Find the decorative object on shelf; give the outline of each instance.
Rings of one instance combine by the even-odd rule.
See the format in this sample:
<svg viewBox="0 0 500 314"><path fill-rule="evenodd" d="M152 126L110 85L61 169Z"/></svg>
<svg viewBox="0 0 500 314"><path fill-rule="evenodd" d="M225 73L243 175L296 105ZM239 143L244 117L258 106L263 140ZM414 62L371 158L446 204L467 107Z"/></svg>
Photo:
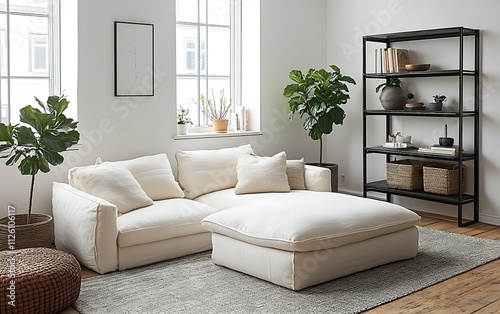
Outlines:
<svg viewBox="0 0 500 314"><path fill-rule="evenodd" d="M230 112L232 105L232 99L227 100L224 93L224 89L220 89L220 96L218 105L214 95L213 88L212 91L212 99L203 97L205 96L200 94L200 108L203 114L209 118L212 122L213 126L213 131L216 133L227 133L229 122L227 116Z"/></svg>
<svg viewBox="0 0 500 314"><path fill-rule="evenodd" d="M401 143L411 143L411 135L407 135L397 134L396 137L396 142Z"/></svg>
<svg viewBox="0 0 500 314"><path fill-rule="evenodd" d="M68 106L69 102L64 95L61 96L49 96L46 104L34 97L42 111L29 105L20 109L20 123L15 125L7 125L0 123L0 147L0 158L7 158L6 165L11 166L19 162L18 169L22 175L31 175L31 180L28 211L27 215L16 215L13 207L11 215L10 208L8 215L0 220L0 234L7 234L11 225L7 224L14 219L16 224L15 249L39 246L48 246L52 245L53 223L51 216L42 214L32 215L32 205L35 179L35 175L40 171L46 173L50 171L49 165L56 166L63 162L64 158L60 153L67 151L79 142L80 135L76 128L78 123L65 116L64 112ZM9 248L7 235L0 238L0 250Z"/></svg>
<svg viewBox="0 0 500 314"><path fill-rule="evenodd" d="M179 113L177 116L177 134L180 135L185 135L187 134L187 130L188 124L192 124L192 120L188 117L189 113L189 109L184 109L181 105L180 107Z"/></svg>
<svg viewBox="0 0 500 314"><path fill-rule="evenodd" d="M400 85L401 81L395 77L390 77L386 82L381 84L377 86L375 92L376 90L377 94L382 87L382 91L380 94L379 99L383 108L386 110L400 110L404 108L406 102L406 98Z"/></svg>
<svg viewBox="0 0 500 314"><path fill-rule="evenodd" d="M445 95L434 95L433 98L434 98L434 102L430 102L428 106L428 109L431 111L441 111L442 109L443 103L446 102L447 98Z"/></svg>
<svg viewBox="0 0 500 314"><path fill-rule="evenodd" d="M421 110L425 109L425 106L423 102L421 102L411 101L414 99L415 95L412 93L408 93L407 96L407 101L405 107L408 109L417 110Z"/></svg>
<svg viewBox="0 0 500 314"><path fill-rule="evenodd" d="M444 137L440 137L439 140L439 145L442 146L448 147L452 147L454 143L454 138L448 137L447 134L447 124L445 124L445 133Z"/></svg>
<svg viewBox="0 0 500 314"><path fill-rule="evenodd" d="M330 65L332 72L327 71L324 69L316 70L311 68L304 76L300 70L293 70L289 73L289 77L294 83L287 85L284 90L283 94L289 105L289 118L292 119L295 112L298 112L301 118L305 115L307 116L303 124L303 128L307 131L310 137L314 140L319 140L319 166L323 166L323 134L330 134L333 130L333 124L342 125L345 117L345 110L340 106L346 104L349 98L349 90L346 83L357 84L352 77L341 74L341 70L335 65Z"/></svg>
<svg viewBox="0 0 500 314"><path fill-rule="evenodd" d="M425 71L429 69L431 65L432 64L407 64L404 66L407 71Z"/></svg>
<svg viewBox="0 0 500 314"><path fill-rule="evenodd" d="M424 165L423 170L423 187L425 192L446 195L455 195L459 193L459 166L457 165L441 163L435 163L431 165ZM465 192L466 185L465 176L465 165L462 165L462 171L461 188L462 192Z"/></svg>
<svg viewBox="0 0 500 314"><path fill-rule="evenodd" d="M408 159L405 159L397 161L396 160L386 163L386 170L387 186L391 188L401 189L406 190L417 190L423 188L423 170L424 163L423 161Z"/></svg>

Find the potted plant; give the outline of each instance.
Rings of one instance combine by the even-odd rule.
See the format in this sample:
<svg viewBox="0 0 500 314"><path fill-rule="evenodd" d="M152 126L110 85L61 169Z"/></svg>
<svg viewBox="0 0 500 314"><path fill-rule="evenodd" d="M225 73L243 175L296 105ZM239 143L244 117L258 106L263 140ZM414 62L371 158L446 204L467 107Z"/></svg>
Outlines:
<svg viewBox="0 0 500 314"><path fill-rule="evenodd" d="M379 96L379 99L383 108L386 110L399 110L404 107L406 102L406 98L400 85L401 81L395 77L391 77L385 81L387 82L378 85L375 90L377 94L382 87L382 91Z"/></svg>
<svg viewBox="0 0 500 314"><path fill-rule="evenodd" d="M200 106L202 113L206 116L212 121L213 127L214 132L219 133L226 133L228 129L229 120L226 118L229 113L232 105L232 101L231 97L228 101L224 94L224 88L220 92L219 103L217 103L214 93L212 88L212 99L206 98L202 95L200 95Z"/></svg>
<svg viewBox="0 0 500 314"><path fill-rule="evenodd" d="M189 111L189 109L184 109L181 105L180 107L180 111L178 115L177 116L177 134L180 135L186 135L187 133L187 128L188 124L192 124L192 120L188 117Z"/></svg>
<svg viewBox="0 0 500 314"><path fill-rule="evenodd" d="M35 97L36 101L41 108L41 110L28 105L20 109L20 123L15 125L0 123L0 158L6 158L6 166L12 166L18 163L18 168L21 174L31 176L28 213L0 218L0 249L11 249L7 242L9 230L8 221L15 219L15 249L39 246L51 246L53 238L53 224L51 215L39 214L32 214L32 208L35 176L39 171L46 173L50 171L50 165L57 166L63 162L64 158L60 153L67 151L79 141L80 135L76 128L78 123L63 115L69 103L65 96L49 96L46 104Z"/></svg>
<svg viewBox="0 0 500 314"><path fill-rule="evenodd" d="M434 102L429 102L429 110L434 111L441 111L442 109L443 103L446 102L447 98L445 95L435 95L433 96Z"/></svg>
<svg viewBox="0 0 500 314"><path fill-rule="evenodd" d="M333 130L333 124L342 125L345 117L345 110L340 106L346 104L349 98L349 90L346 83L357 84L352 77L343 75L338 67L334 65L330 65L332 72L327 71L323 69L318 70L314 69L310 69L305 75L299 70L293 70L289 73L289 77L294 83L287 85L284 90L283 95L287 100L290 112L288 117L292 119L294 114L298 112L301 118L307 116L303 123L303 126L313 140L319 140L319 166L326 166L323 162L323 134L330 134ZM332 188L337 185L336 179L332 184ZM332 170L332 181L334 174Z"/></svg>

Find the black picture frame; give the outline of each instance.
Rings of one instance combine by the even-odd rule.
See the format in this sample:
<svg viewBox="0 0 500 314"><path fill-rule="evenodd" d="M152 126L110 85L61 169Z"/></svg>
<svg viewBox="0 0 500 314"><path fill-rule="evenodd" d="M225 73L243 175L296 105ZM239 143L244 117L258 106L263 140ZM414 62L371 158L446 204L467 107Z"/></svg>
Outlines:
<svg viewBox="0 0 500 314"><path fill-rule="evenodd" d="M154 96L154 24L145 23L116 21L114 23L114 96L119 97L131 97Z"/></svg>

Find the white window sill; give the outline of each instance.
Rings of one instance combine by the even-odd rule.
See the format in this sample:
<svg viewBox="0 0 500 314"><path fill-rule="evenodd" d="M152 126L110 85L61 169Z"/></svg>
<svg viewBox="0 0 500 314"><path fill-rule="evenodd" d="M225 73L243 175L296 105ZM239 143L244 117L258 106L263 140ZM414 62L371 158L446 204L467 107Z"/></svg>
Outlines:
<svg viewBox="0 0 500 314"><path fill-rule="evenodd" d="M235 137L254 136L259 136L264 134L262 132L254 131L229 131L226 133L221 133L207 132L199 133L195 132L191 132L186 135L174 135L174 140L182 140L194 139L217 138Z"/></svg>

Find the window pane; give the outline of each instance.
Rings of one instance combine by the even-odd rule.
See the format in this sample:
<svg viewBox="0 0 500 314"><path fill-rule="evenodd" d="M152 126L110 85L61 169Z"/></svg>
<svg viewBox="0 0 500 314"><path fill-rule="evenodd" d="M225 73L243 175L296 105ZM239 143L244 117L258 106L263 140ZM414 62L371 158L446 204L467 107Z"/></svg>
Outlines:
<svg viewBox="0 0 500 314"><path fill-rule="evenodd" d="M14 124L19 122L19 110L29 104L36 108L38 105L35 100L35 96L41 100L45 102L47 100L49 88L49 79L11 79L11 92L10 119L10 123Z"/></svg>
<svg viewBox="0 0 500 314"><path fill-rule="evenodd" d="M1 75L6 75L7 73L7 43L6 38L7 40L6 33L6 15L2 14L0 14L0 71Z"/></svg>
<svg viewBox="0 0 500 314"><path fill-rule="evenodd" d="M198 121L197 108L198 96L198 87L196 78L192 78L178 77L177 82L177 109L181 106L186 109L190 110L189 116L195 125Z"/></svg>
<svg viewBox="0 0 500 314"><path fill-rule="evenodd" d="M229 26L230 24L231 9L229 0L208 0L208 24L212 24L223 25Z"/></svg>
<svg viewBox="0 0 500 314"><path fill-rule="evenodd" d="M230 30L225 28L213 28L209 28L208 41L208 67L209 75L219 75L230 76Z"/></svg>
<svg viewBox="0 0 500 314"><path fill-rule="evenodd" d="M35 73L31 71L32 66L31 57L32 50L31 43L31 36L34 34L47 36L48 32L48 18L39 17L19 16L11 15L11 43L10 47L11 59L11 76L46 76L48 73Z"/></svg>
<svg viewBox="0 0 500 314"><path fill-rule="evenodd" d="M177 25L177 37L176 41L177 43L177 74L194 74L198 73L198 66L200 65L202 73L205 71L205 47L206 45L205 32L201 32L201 39L200 46L201 44L200 58L198 58L198 51L197 47L198 43L198 31L196 26Z"/></svg>
<svg viewBox="0 0 500 314"><path fill-rule="evenodd" d="M10 0L10 8L11 12L36 13L47 13L48 11L48 0Z"/></svg>
<svg viewBox="0 0 500 314"><path fill-rule="evenodd" d="M198 21L197 17L198 13L198 0L177 0L176 3L176 15L177 21L186 22L192 22L196 23Z"/></svg>
<svg viewBox="0 0 500 314"><path fill-rule="evenodd" d="M7 82L6 78L1 80L0 89L0 122L6 124L9 122L8 119L8 95Z"/></svg>

